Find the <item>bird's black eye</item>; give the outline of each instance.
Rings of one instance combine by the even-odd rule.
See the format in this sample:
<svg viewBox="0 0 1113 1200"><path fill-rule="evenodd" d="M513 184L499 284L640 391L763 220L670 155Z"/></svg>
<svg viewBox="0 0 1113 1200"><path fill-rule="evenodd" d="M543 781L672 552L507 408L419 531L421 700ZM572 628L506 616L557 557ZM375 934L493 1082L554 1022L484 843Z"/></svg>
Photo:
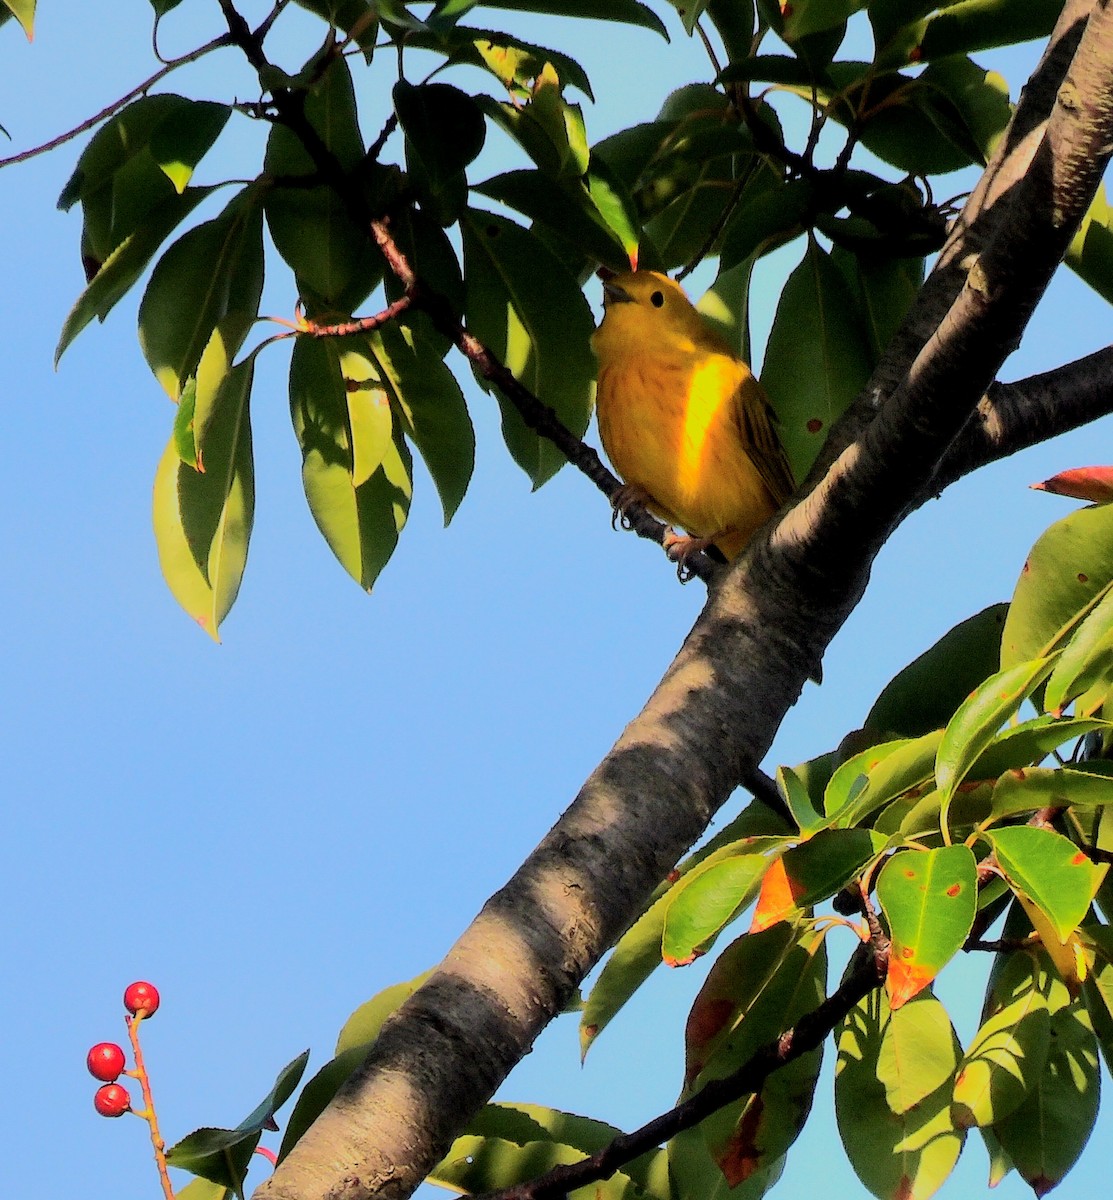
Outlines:
<svg viewBox="0 0 1113 1200"><path fill-rule="evenodd" d="M664 305L665 299L663 292L658 290L651 293L650 300L653 306L659 308Z"/></svg>

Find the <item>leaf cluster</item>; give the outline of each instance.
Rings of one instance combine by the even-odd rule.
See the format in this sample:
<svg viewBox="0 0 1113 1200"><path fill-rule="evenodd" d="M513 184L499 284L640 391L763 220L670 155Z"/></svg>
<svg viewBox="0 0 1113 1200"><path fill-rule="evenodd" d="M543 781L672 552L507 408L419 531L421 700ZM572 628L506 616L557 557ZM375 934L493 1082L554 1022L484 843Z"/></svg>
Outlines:
<svg viewBox="0 0 1113 1200"><path fill-rule="evenodd" d="M326 24L324 41L300 66L287 70L266 57L270 20L252 31L228 3L229 32L212 47L244 54L258 73L263 98L253 105L165 92L143 95L107 117L83 151L58 203L82 212L81 254L89 280L62 327L58 355L95 318L101 320L150 271L139 307L140 347L178 413L156 477L154 521L161 565L174 596L214 638L235 599L246 565L254 514L254 473L250 413L256 357L270 342L246 346L259 312L270 241L302 305L289 372L289 401L308 505L327 543L349 574L368 590L392 554L409 514L415 450L425 462L449 522L466 492L475 462L472 422L449 350L465 333L522 385L575 440L587 429L593 398L592 317L581 286L595 269L684 268L712 259L717 274L699 306L749 358L748 304L755 265L774 249L802 238L803 256L784 284L762 374L798 479L897 327L922 280L924 256L940 246L949 209L935 201L926 177L982 163L1011 114L1005 81L969 56L994 46L1048 33L1060 5L1052 0L967 0L957 5L808 0L790 6L725 0L682 6L683 31L701 33L713 55L715 83L695 82L664 99L656 116L594 143L576 93L593 98L592 82L572 56L478 21L471 0L439 0L421 17L397 0L300 0ZM507 449L537 487L566 460L515 400L478 370L479 383L498 397ZM487 8L553 14L573 29L578 18L600 18L668 35L660 16L637 0L504 0ZM240 181L198 182L198 170L217 140L252 119L271 124L263 159ZM1072 248L1072 262L1094 286L1109 293L1109 213L1102 198ZM870 62L837 58L851 19L868 21L875 51ZM372 237L371 220L385 220L414 278L400 281ZM483 179L483 147L495 136L521 165ZM807 140L794 148L785 130L793 105L811 115ZM379 292L387 306L378 317L352 322L356 309ZM216 214L178 233L200 205ZM155 20L170 20L176 4L157 0ZM361 130L383 130L369 146Z"/></svg>

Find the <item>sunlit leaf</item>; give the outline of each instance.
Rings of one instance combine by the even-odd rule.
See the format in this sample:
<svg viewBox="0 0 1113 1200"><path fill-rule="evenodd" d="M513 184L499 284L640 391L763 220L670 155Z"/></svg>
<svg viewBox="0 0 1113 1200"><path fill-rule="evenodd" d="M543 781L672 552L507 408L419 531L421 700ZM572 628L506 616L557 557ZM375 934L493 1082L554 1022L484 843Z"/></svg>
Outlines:
<svg viewBox="0 0 1113 1200"><path fill-rule="evenodd" d="M470 209L463 222L468 328L573 432L582 437L590 416L595 368L589 341L594 324L583 293L550 252L529 232L500 216ZM504 437L513 456L537 487L550 478L566 460L553 444L528 428L516 408L500 395Z"/></svg>
<svg viewBox="0 0 1113 1200"><path fill-rule="evenodd" d="M946 803L974 764L991 743L996 733L1036 688L1051 669L1052 659L1041 658L1002 670L981 683L959 707L944 731L937 755L935 774L937 783Z"/></svg>
<svg viewBox="0 0 1113 1200"><path fill-rule="evenodd" d="M987 1126L1011 1114L1037 1085L1045 1066L1050 1040L1050 1021L1046 999L1041 989L1034 954L1015 952L1003 957L1003 965L990 984L979 1029L964 1056L956 1077L952 1103L953 1116L960 1127Z"/></svg>
<svg viewBox="0 0 1113 1200"><path fill-rule="evenodd" d="M859 1179L877 1197L900 1197L904 1200L924 1200L934 1193L951 1172L962 1149L964 1131L955 1126L949 1107L960 1048L943 1005L926 991L893 1013L884 991L869 994L839 1027L835 1090L836 1114L844 1148Z"/></svg>
<svg viewBox="0 0 1113 1200"><path fill-rule="evenodd" d="M877 895L889 925L892 944L887 979L891 1007L894 1012L929 985L962 946L970 932L977 911L977 872L973 852L965 844L924 851L900 851L886 862L877 879Z"/></svg>
<svg viewBox="0 0 1113 1200"><path fill-rule="evenodd" d="M165 252L153 271L139 309L139 340L151 369L172 400L177 400L186 380L196 372L198 363L218 324L233 315L233 323L223 326L233 355L257 314L263 281L262 212L258 189L247 188L231 201L220 216L188 231Z"/></svg>
<svg viewBox="0 0 1113 1200"><path fill-rule="evenodd" d="M214 143L226 124L232 110L227 105L206 101L191 101L188 107L173 110L154 128L150 141L150 151L156 163L171 181L179 195L184 191L197 165Z"/></svg>
<svg viewBox="0 0 1113 1200"><path fill-rule="evenodd" d="M294 345L290 373L291 414L303 457L303 484L314 519L342 566L367 590L392 554L408 514L412 490L410 457L403 440L393 437L377 469L365 480L356 482L357 441L366 432L359 421L353 422L338 349L335 343L300 337Z"/></svg>
<svg viewBox="0 0 1113 1200"><path fill-rule="evenodd" d="M254 512L254 476L249 409L254 360L250 358L227 374L214 403L205 444L205 469L203 473L181 460L175 437L171 439L157 469L154 489L153 518L160 565L169 588L182 607L217 641L219 627L236 599L246 562Z"/></svg>
<svg viewBox="0 0 1113 1200"><path fill-rule="evenodd" d="M108 313L136 282L159 247L174 229L213 188L188 188L181 197L171 192L166 202L155 209L115 248L99 268L66 317L55 353L55 365L75 338L95 317L103 321Z"/></svg>
<svg viewBox="0 0 1113 1200"><path fill-rule="evenodd" d="M1044 1195L1063 1179L1085 1147L1096 1120L1100 1095L1100 1072L1097 1047L1088 1013L1078 1001L1069 1002L1062 984L1051 999L1050 1042L1045 1067L1037 1085L1015 1110L992 1126L1012 1164L1038 1196Z"/></svg>
<svg viewBox="0 0 1113 1200"><path fill-rule="evenodd" d="M1113 580L1113 505L1079 509L1049 527L1032 547L1018 580L1002 638L1001 665L1007 667L1041 655L1060 633L1085 617L1089 607Z"/></svg>

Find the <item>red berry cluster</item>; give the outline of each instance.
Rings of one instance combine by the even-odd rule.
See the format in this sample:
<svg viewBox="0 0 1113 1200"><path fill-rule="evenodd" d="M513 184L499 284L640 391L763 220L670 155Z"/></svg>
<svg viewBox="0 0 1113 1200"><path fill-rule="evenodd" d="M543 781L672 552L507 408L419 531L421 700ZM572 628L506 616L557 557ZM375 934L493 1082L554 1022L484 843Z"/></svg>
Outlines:
<svg viewBox="0 0 1113 1200"><path fill-rule="evenodd" d="M131 1099L127 1088L117 1082L120 1075L126 1073L126 1056L121 1046L111 1042L101 1042L90 1048L87 1057L87 1067L92 1076L103 1083L94 1095L94 1107L101 1116L115 1118L131 1110ZM144 1018L155 1014L159 1005L158 990L148 982L138 981L128 986L124 994L124 1005L133 1018Z"/></svg>

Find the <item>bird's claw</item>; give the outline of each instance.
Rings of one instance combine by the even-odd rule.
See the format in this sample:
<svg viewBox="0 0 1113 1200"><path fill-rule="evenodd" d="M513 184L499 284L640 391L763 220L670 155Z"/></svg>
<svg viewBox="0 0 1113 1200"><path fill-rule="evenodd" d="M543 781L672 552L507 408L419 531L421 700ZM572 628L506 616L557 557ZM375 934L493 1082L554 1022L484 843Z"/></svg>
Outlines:
<svg viewBox="0 0 1113 1200"><path fill-rule="evenodd" d="M615 493L611 500L612 506L612 529L620 528L625 531L633 530L633 524L628 515L627 510L635 504L646 508L651 501L649 493L643 488L634 484L624 484Z"/></svg>
<svg viewBox="0 0 1113 1200"><path fill-rule="evenodd" d="M668 558L677 564L677 578L683 584L689 582L694 573L688 565L688 559L694 555L708 550L713 544L712 539L680 535L670 529L664 536L662 544Z"/></svg>

